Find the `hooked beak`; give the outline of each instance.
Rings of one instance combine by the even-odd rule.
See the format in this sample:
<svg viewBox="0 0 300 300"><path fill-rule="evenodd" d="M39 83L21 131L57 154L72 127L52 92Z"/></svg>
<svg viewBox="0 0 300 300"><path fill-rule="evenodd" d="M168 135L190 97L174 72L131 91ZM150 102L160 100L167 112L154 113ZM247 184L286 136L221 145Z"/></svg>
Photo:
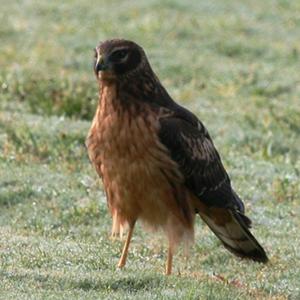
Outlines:
<svg viewBox="0 0 300 300"><path fill-rule="evenodd" d="M109 65L105 59L104 57L99 54L97 58L97 60L95 64L94 69L97 76L99 72L102 71L108 70L109 66Z"/></svg>

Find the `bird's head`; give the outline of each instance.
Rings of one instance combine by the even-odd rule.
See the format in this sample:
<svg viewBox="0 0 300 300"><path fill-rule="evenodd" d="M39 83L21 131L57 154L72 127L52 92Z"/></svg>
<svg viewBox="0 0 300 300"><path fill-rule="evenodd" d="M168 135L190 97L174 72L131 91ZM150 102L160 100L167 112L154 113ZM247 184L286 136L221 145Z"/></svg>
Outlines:
<svg viewBox="0 0 300 300"><path fill-rule="evenodd" d="M95 55L94 70L97 78L101 80L112 80L120 78L135 73L146 64L147 61L146 56L143 50L140 46L135 43L131 41L119 39L112 39L101 43L95 49Z"/></svg>

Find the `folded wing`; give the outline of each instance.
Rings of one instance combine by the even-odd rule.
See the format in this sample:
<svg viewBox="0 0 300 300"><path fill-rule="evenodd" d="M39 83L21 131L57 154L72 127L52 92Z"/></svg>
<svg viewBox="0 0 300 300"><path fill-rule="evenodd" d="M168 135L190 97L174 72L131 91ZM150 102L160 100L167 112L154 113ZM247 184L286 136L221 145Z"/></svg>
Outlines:
<svg viewBox="0 0 300 300"><path fill-rule="evenodd" d="M161 128L159 134L160 140L168 149L173 160L176 161L185 179L185 185L197 199L195 206L196 211L221 241L225 247L236 255L263 262L267 261L266 253L248 229L251 223L250 219L244 215L244 206L242 202L231 186L230 179L222 163L219 155L208 133L203 124L192 115L190 120L186 113L183 118L179 113L170 117L162 118L160 121Z"/></svg>

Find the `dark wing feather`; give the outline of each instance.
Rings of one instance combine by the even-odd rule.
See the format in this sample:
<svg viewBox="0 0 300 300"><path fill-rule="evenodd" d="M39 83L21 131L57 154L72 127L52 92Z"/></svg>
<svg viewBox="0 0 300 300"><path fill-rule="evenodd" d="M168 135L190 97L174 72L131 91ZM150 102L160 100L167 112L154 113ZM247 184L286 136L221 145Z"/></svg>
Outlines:
<svg viewBox="0 0 300 300"><path fill-rule="evenodd" d="M172 159L177 162L184 177L186 186L208 206L234 208L236 208L242 212L244 211L244 206L231 187L229 176L223 166L219 155L208 133L203 124L199 121L195 121L195 117L189 121L187 117L183 118L179 116L170 117L160 119L161 128L159 133L160 141L167 147L170 152Z"/></svg>
<svg viewBox="0 0 300 300"><path fill-rule="evenodd" d="M267 262L268 258L264 250L249 230L251 222L249 218L244 215L244 206L242 202L231 186L230 179L223 166L219 155L212 141L203 124L192 115L189 118L185 112L183 117L177 116L162 118L160 121L161 126L159 134L160 140L168 149L173 160L176 161L185 180L185 184L190 191L208 208L197 211L201 217L222 242L226 248L236 255L261 262Z"/></svg>

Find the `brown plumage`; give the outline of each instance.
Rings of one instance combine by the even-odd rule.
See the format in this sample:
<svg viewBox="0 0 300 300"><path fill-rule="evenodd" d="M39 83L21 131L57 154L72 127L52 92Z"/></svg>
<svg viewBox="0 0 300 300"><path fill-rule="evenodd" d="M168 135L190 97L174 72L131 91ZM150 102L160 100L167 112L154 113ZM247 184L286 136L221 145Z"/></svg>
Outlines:
<svg viewBox="0 0 300 300"><path fill-rule="evenodd" d="M113 218L112 235L122 234L124 226L129 226L127 237L118 266L124 267L135 222L139 219L155 228L162 228L166 233L169 243L166 274L171 274L173 254L177 245L183 241L187 243L193 241L194 233L194 217L197 212L228 250L239 256L266 263L267 257L263 249L249 231L251 221L244 215L244 205L231 186L229 178L223 166L219 155L204 125L190 112L173 101L152 70L143 49L134 42L116 39L105 41L96 48L95 63L95 73L99 83L99 104L86 141L89 157L97 172L102 179L107 198L109 209Z"/></svg>

